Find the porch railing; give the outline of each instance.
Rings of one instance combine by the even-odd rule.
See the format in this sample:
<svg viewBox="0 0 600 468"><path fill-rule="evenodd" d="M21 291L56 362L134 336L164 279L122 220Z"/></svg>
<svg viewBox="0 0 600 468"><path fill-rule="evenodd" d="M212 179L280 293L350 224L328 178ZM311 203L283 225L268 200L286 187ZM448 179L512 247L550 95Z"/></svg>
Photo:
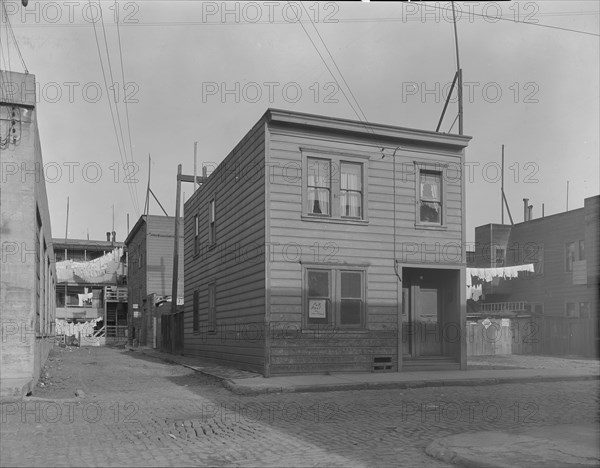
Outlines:
<svg viewBox="0 0 600 468"><path fill-rule="evenodd" d="M480 304L480 313L489 313L512 312L529 312L530 310L529 303L524 301L520 301L518 302L508 302L490 303L486 303Z"/></svg>

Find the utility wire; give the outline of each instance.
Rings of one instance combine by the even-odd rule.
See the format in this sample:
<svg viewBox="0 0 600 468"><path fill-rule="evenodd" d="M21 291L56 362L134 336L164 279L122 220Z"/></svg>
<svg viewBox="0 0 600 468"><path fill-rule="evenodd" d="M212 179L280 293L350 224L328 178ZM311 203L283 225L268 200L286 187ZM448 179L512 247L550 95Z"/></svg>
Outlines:
<svg viewBox="0 0 600 468"><path fill-rule="evenodd" d="M352 102L346 93L343 86L341 86L338 80L325 59L318 48L314 41L305 27L302 21L298 21L313 46L320 57L323 63L338 86L342 92L347 101L360 122L367 123L366 117L362 113L362 115L357 111ZM357 106L361 113L363 112L358 105Z"/></svg>
<svg viewBox="0 0 600 468"><path fill-rule="evenodd" d="M98 54L102 72L103 80L105 85L112 122L115 135L121 159L125 165L126 159L123 155L121 148L121 143L119 139L119 134L117 130L117 125L115 119L114 113L110 99L110 95L106 75L104 64L102 58L98 36L96 28L96 21L92 21L93 25L94 35L97 47ZM131 184L128 184L131 199L132 199L133 206L139 216L139 210L136 205L135 200L132 194ZM89 4L91 8L91 0L88 0ZM100 13L101 15L101 7L99 3Z"/></svg>
<svg viewBox="0 0 600 468"><path fill-rule="evenodd" d="M308 13L303 3L301 4L309 19L320 40L323 45L340 76L347 88L354 101L360 112L365 121L369 121L368 120L359 103L351 89L340 70L335 61L331 53L322 37L319 32L312 18Z"/></svg>

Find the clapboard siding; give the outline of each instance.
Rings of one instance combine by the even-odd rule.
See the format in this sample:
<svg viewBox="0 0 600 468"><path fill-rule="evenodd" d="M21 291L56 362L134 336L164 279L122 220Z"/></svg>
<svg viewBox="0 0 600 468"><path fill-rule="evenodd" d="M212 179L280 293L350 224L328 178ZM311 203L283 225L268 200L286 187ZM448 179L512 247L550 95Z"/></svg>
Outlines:
<svg viewBox="0 0 600 468"><path fill-rule="evenodd" d="M265 337L248 336L257 323L264 327L265 315L265 203L264 170L255 171L255 167L264 167L265 131L263 122L259 122L242 140L209 177L207 182L198 189L185 204L184 216L185 248L185 354L200 356L226 363L234 363L239 367L264 372ZM208 317L208 284L214 281L216 285L216 318L217 332L213 334L207 332ZM208 246L208 203L214 198L216 208L216 244L212 247ZM193 291L199 291L199 308L200 332L193 332ZM200 218L199 243L199 253L195 254L195 215Z"/></svg>
<svg viewBox="0 0 600 468"><path fill-rule="evenodd" d="M338 371L371 371L374 356L391 356L396 369L398 361L397 348L398 309L399 305L398 282L394 272L394 209L396 214L396 258L403 263L435 264L441 261L433 255L402 255L407 248L417 245L427 251L438 250L449 244L456 244L459 253L450 262L461 268L463 235L463 197L461 180L444 176L444 209L445 229L429 230L416 228L416 176L414 161L432 163L440 168L445 165L461 167L464 157L462 148L426 149L416 144L411 148L396 151L396 172L394 177L391 151L382 159L381 147L391 147L391 142L315 129L299 129L271 124L269 128L267 163L272 170L267 180L269 197L267 243L274 246L268 267L270 320L303 328L303 263L325 263L333 261L339 264L363 265L366 272L366 330L361 332L337 330L335 336L315 342L301 336L295 339L272 340L270 344L269 374ZM327 158L327 150L336 155L344 154L343 160L368 161L367 183L368 191L363 193L363 202L367 209L368 224L349 223L339 220L330 222L314 221L302 218L302 149L319 151L313 156Z"/></svg>
<svg viewBox="0 0 600 468"><path fill-rule="evenodd" d="M146 254L146 266L147 286L148 294L153 293L159 295L172 295L173 268L174 240L175 222L174 217L154 216L146 216L146 241L147 245ZM178 297L183 297L184 278L183 257L183 221L180 219L178 274L177 293Z"/></svg>
<svg viewBox="0 0 600 468"><path fill-rule="evenodd" d="M598 314L598 291L583 270L579 278L574 278L574 272L566 271L566 243L575 242L575 262L579 262L579 240L586 240L586 256L587 258L588 244L592 247L595 241L589 234L590 225L586 227L585 218L585 209L581 208L567 212L519 223L512 226L507 245L507 259L508 265L527 263L535 259L536 250L543 254L543 274L515 280L500 280L494 292L504 295L504 300L513 301L525 301L543 304L544 315L565 316L567 302L574 303L576 312L580 302L588 302L591 314ZM528 253L523 253L526 248Z"/></svg>

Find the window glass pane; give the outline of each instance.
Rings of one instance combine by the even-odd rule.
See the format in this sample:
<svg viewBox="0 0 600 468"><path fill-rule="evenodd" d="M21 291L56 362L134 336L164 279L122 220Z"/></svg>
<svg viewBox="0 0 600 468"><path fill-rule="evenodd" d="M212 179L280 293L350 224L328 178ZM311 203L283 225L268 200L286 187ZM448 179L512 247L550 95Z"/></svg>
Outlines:
<svg viewBox="0 0 600 468"><path fill-rule="evenodd" d="M341 298L362 298L362 289L361 280L362 274L359 272L341 272Z"/></svg>
<svg viewBox="0 0 600 468"><path fill-rule="evenodd" d="M420 196L422 200L435 201L441 201L441 176L439 173L435 173L424 171L420 171Z"/></svg>
<svg viewBox="0 0 600 468"><path fill-rule="evenodd" d="M346 163L341 163L341 190L347 190L362 191L362 168L360 164Z"/></svg>
<svg viewBox="0 0 600 468"><path fill-rule="evenodd" d="M566 244L566 267L567 271L572 271L573 266L573 262L575 259L575 244L574 242L570 242Z"/></svg>
<svg viewBox="0 0 600 468"><path fill-rule="evenodd" d="M308 158L308 187L317 187L330 188L331 178L331 164L329 160L324 160L312 158Z"/></svg>
<svg viewBox="0 0 600 468"><path fill-rule="evenodd" d="M440 203L424 202L422 200L420 208L420 219L422 222L441 223L441 207Z"/></svg>
<svg viewBox="0 0 600 468"><path fill-rule="evenodd" d="M329 189L318 188L314 188L308 187L308 212L315 214L330 214L330 194Z"/></svg>
<svg viewBox="0 0 600 468"><path fill-rule="evenodd" d="M215 202L213 199L210 203L210 221L211 223L214 222L215 218Z"/></svg>
<svg viewBox="0 0 600 468"><path fill-rule="evenodd" d="M584 240L580 240L579 243L579 260L585 260L585 245Z"/></svg>
<svg viewBox="0 0 600 468"><path fill-rule="evenodd" d="M575 303L567 303L566 306L566 313L567 317L571 317L575 316Z"/></svg>
<svg viewBox="0 0 600 468"><path fill-rule="evenodd" d="M320 297L329 298L329 273L326 271L319 271L313 270L308 272L308 293L309 297Z"/></svg>
<svg viewBox="0 0 600 468"><path fill-rule="evenodd" d="M341 299L340 320L340 325L361 325L361 313L362 301L355 299Z"/></svg>
<svg viewBox="0 0 600 468"><path fill-rule="evenodd" d="M362 195L360 192L348 191L340 191L340 198L341 212L342 216L362 218Z"/></svg>

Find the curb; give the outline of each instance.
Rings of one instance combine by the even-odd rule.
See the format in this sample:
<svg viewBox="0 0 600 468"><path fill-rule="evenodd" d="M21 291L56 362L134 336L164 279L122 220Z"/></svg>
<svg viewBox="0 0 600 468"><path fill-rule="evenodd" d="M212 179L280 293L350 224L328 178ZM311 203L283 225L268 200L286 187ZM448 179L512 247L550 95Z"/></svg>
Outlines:
<svg viewBox="0 0 600 468"><path fill-rule="evenodd" d="M549 382L564 381L577 381L600 380L600 375L536 376L497 377L493 378L488 377L445 380L422 380L391 382L364 382L333 384L294 385L287 387L267 384L259 387L246 385L235 382L231 379L211 372L206 371L201 368L181 363L169 357L147 352L138 348L126 347L129 351L139 352L171 364L177 364L220 381L225 388L235 394L247 396L276 393L300 393L361 390L406 389L433 387L476 386L484 386L504 384ZM482 466L480 465L468 465L472 466Z"/></svg>
<svg viewBox="0 0 600 468"><path fill-rule="evenodd" d="M444 462L467 468L510 468L513 466L509 464L496 463L487 461L482 458L472 457L461 455L439 442L439 440L435 440L428 445L425 449L425 453L431 457Z"/></svg>

